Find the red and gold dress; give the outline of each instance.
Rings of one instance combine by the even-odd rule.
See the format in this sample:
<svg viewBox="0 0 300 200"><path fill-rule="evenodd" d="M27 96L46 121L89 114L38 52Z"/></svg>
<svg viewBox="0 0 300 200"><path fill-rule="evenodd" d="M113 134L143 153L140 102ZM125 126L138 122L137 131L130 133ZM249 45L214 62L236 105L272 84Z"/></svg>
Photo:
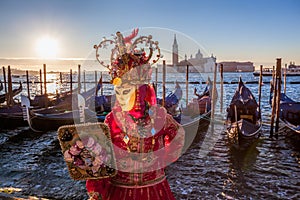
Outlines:
<svg viewBox="0 0 300 200"><path fill-rule="evenodd" d="M164 108L153 106L149 109L147 105L142 105L142 109L138 110L134 109L126 112L121 111L120 106L115 106L112 111L106 118L105 122L109 126L117 164L117 172L116 176L107 179L87 180L86 184L87 190L92 199L98 199L113 200L133 200L137 199L148 200L170 200L175 199L171 191L165 175L164 168L169 164L177 160L181 153L184 142L184 130L171 116L167 114ZM150 117L155 113L155 118Z"/></svg>

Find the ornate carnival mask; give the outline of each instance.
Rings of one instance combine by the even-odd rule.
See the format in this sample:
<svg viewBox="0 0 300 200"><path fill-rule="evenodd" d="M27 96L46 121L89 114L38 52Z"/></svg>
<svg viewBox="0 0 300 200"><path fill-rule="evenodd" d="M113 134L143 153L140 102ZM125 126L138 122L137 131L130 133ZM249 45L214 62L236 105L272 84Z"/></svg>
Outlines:
<svg viewBox="0 0 300 200"><path fill-rule="evenodd" d="M136 86L128 83L124 83L120 85L115 85L115 90L117 101L118 99L119 104L123 111L128 111L132 109L135 103L136 97Z"/></svg>
<svg viewBox="0 0 300 200"><path fill-rule="evenodd" d="M110 74L112 78L111 82L115 85L119 85L123 82L129 82L132 84L147 84L151 79L151 65L157 62L161 58L160 49L157 41L153 41L151 35L147 36L141 36L132 41L138 34L138 29L134 29L129 36L125 37L118 31L115 36L111 39L104 38L98 45L93 45L96 50L96 58L99 63L103 66L108 69ZM110 45L111 47L110 62L105 62L105 57L104 53L100 54L100 50L108 50ZM154 52L157 52L156 56L151 60L153 56Z"/></svg>

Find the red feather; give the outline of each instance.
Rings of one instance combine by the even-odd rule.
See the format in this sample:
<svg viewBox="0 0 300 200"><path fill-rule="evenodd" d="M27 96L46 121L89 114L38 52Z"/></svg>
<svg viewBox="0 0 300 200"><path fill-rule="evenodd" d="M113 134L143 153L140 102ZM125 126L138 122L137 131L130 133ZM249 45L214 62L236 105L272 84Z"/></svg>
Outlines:
<svg viewBox="0 0 300 200"><path fill-rule="evenodd" d="M137 36L139 29L137 28L135 29L134 29L130 35L124 38L124 42L127 43L131 43L131 40L135 37Z"/></svg>

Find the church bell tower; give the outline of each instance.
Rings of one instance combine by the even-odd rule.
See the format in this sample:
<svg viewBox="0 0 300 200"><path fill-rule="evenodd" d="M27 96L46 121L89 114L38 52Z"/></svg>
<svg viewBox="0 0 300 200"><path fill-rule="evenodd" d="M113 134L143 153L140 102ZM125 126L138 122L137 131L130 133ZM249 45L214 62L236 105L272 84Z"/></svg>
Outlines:
<svg viewBox="0 0 300 200"><path fill-rule="evenodd" d="M172 57L173 66L177 66L178 64L178 46L176 38L176 33L174 36L173 48Z"/></svg>

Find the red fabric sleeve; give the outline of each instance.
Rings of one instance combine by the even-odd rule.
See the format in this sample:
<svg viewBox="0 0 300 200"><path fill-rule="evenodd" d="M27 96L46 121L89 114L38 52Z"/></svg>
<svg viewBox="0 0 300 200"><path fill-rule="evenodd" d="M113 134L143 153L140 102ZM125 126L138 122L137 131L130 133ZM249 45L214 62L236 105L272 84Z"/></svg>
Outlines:
<svg viewBox="0 0 300 200"><path fill-rule="evenodd" d="M90 199L97 200L101 200L104 195L105 197L105 195L107 191L107 185L109 178L105 178L107 179L90 179L86 180L86 188L89 195Z"/></svg>
<svg viewBox="0 0 300 200"><path fill-rule="evenodd" d="M166 119L166 123L164 129L164 145L166 150L165 157L165 161L167 165L172 163L176 161L181 155L184 144L184 137L185 133L184 130L181 125L176 122L171 115L167 115Z"/></svg>

